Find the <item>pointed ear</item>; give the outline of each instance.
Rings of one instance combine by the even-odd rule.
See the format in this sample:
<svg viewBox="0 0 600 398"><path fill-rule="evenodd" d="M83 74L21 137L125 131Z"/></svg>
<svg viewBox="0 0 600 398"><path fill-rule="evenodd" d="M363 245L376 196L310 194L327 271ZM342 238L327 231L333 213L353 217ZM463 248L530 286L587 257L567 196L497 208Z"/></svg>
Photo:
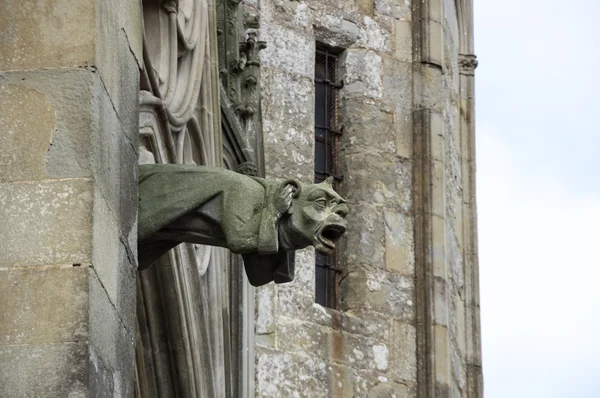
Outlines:
<svg viewBox="0 0 600 398"><path fill-rule="evenodd" d="M329 176L326 180L323 181L323 183L329 185L329 186L333 186L334 180L333 176Z"/></svg>

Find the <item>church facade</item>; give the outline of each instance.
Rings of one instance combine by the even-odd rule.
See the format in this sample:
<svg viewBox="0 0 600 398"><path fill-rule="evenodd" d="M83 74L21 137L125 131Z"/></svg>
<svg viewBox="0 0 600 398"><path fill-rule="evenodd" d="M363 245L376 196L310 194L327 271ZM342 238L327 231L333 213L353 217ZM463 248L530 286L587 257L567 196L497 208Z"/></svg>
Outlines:
<svg viewBox="0 0 600 398"><path fill-rule="evenodd" d="M46 397L482 397L475 171L474 69L472 0L96 0L5 1L0 4L0 220L0 397ZM138 165L155 163L207 165L281 181L293 178L306 183L330 180L349 205L348 229L334 253L326 257L309 248L296 253L294 282L254 287L247 282L241 257L218 247L181 244L144 271L137 270Z"/></svg>

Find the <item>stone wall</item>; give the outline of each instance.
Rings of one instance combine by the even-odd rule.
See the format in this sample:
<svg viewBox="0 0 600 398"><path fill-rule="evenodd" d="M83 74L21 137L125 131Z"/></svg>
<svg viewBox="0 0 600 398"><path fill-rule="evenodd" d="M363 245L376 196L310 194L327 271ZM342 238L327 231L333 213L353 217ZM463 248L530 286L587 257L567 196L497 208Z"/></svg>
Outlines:
<svg viewBox="0 0 600 398"><path fill-rule="evenodd" d="M260 36L268 45L261 55L262 109L267 177L276 178L298 177L308 183L313 179L314 73L315 41L346 49L340 56L340 73L344 82L339 112L344 131L340 156L344 178L339 190L349 201L351 212L341 262L344 269L340 285L340 311L324 308L314 303L314 251L305 249L297 258L296 280L291 284L257 289L256 359L256 397L296 396L419 397L481 397L480 358L478 342L477 270L473 189L473 150L472 73L458 67L465 54L472 55L470 1L329 1L245 0L248 13L261 15Z"/></svg>
<svg viewBox="0 0 600 398"><path fill-rule="evenodd" d="M0 220L0 396L21 397L44 396L131 396L133 392L136 258L138 81L142 50L140 1L97 0L68 0L0 1Z"/></svg>

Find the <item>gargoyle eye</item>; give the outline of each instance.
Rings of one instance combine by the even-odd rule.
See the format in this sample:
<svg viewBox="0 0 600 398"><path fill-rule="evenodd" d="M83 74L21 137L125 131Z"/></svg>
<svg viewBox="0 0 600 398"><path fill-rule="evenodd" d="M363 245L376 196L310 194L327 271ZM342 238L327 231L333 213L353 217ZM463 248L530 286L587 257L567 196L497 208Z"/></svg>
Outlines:
<svg viewBox="0 0 600 398"><path fill-rule="evenodd" d="M326 207L327 205L327 200L324 198L318 198L320 199L316 199L315 202L318 206L322 207Z"/></svg>

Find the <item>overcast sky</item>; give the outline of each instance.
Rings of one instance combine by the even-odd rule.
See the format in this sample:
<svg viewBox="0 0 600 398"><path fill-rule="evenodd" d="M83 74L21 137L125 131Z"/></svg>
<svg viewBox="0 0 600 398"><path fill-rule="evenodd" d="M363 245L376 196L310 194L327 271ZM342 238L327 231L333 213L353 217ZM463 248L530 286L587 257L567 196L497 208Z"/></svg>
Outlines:
<svg viewBox="0 0 600 398"><path fill-rule="evenodd" d="M501 1L475 0L475 30L476 52L480 62L477 71L477 141L479 229L485 398L600 398L600 30L600 0L507 0Z"/></svg>

